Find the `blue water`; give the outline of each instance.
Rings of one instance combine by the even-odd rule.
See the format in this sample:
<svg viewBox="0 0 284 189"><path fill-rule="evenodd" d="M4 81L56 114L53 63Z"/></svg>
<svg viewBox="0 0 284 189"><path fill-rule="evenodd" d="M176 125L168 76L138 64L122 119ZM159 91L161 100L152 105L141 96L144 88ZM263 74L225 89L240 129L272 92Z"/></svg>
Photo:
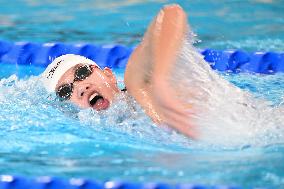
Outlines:
<svg viewBox="0 0 284 189"><path fill-rule="evenodd" d="M152 181L172 183L183 183L220 184L246 187L253 186L283 186L284 169L283 165L284 155L284 145L276 143L254 146L242 144L238 146L218 145L218 146L191 141L178 134L156 127L142 111L137 107L136 111L131 111L125 103L117 103L109 112L99 115L88 110L80 111L71 105L54 102L51 97L47 97L37 77L31 76L41 72L42 68L19 66L13 66L2 63L1 70L10 70L16 74L7 78L5 74L1 73L0 89L1 93L0 98L0 126L1 130L0 147L0 174L12 174L30 176L50 175L64 177L80 177L101 180L115 179L133 181ZM272 103L275 107L282 103L284 78L283 74L270 75L230 74L220 73L227 79L244 90L249 91L259 98L264 98ZM123 70L116 70L119 82L122 86Z"/></svg>
<svg viewBox="0 0 284 189"><path fill-rule="evenodd" d="M36 77L32 76L40 74L44 68L1 63L0 70L0 129L0 174L11 174L31 176L50 175L64 177L81 177L102 180L114 179L134 181L152 181L174 183L193 183L242 186L247 187L284 187L284 144L265 141L265 145L218 146L191 141L177 134L156 127L134 102L130 103L137 111L128 111L132 108L121 102L104 115L98 115L88 111L80 111L71 105L53 102L44 92ZM92 42L99 44L119 43L131 46L138 44L147 25L162 5L173 1L111 1L51 1L1 1L0 12L0 38L5 40L43 42L59 41L75 43L80 42ZM174 1L181 4L188 13L190 24L200 40L195 46L203 48L207 47L220 49L237 48L254 51L259 50L284 51L284 5L282 1L267 0L233 1L198 1ZM250 92L257 98L263 98L270 102L273 107L281 106L283 100L284 74L269 75L235 74L220 73L220 75L239 87ZM122 86L123 70L115 70Z"/></svg>
<svg viewBox="0 0 284 189"><path fill-rule="evenodd" d="M203 48L215 48L219 49L238 48L249 50L266 50L283 51L284 43L284 4L282 0L202 0L178 0L174 1L164 0L139 1L115 0L90 0L48 1L20 0L8 1L0 0L0 38L5 40L18 41L51 42L51 41L70 42L93 42L97 44L101 44L118 43L128 45L136 45L140 40L148 24L162 6L169 3L179 3L185 9L188 14L188 18L192 28L198 35L201 41L198 45Z"/></svg>

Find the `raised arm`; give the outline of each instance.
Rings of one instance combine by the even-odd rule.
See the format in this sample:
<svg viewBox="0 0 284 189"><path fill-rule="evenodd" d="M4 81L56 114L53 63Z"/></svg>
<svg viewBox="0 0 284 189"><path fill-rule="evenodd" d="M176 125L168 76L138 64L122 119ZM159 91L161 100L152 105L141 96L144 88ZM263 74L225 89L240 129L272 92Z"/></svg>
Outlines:
<svg viewBox="0 0 284 189"><path fill-rule="evenodd" d="M156 79L161 77L163 78L169 76L174 64L176 61L177 53L179 52L187 30L187 20L185 12L183 11L181 7L177 5L171 6L166 6L158 15L156 19L155 30L153 33L153 54L154 64L153 71L157 74L153 75Z"/></svg>
<svg viewBox="0 0 284 189"><path fill-rule="evenodd" d="M131 56L127 65L125 73L125 81L127 85L137 84L137 80L142 84L146 84L152 75L153 71L157 73L157 78L160 76L167 76L175 62L176 55L181 46L185 34L187 30L187 25L186 14L179 5L168 5L163 8L151 23L148 28L141 42L134 51ZM135 82L131 82L133 81L128 78L134 79L135 77Z"/></svg>
<svg viewBox="0 0 284 189"><path fill-rule="evenodd" d="M181 48L182 43L185 38L185 34L187 30L187 25L186 14L179 5L171 5L163 8L150 25L143 39L131 56L125 72L125 83L129 92L141 105L149 116L157 123L164 123L184 134L193 137L195 136L191 125L189 115L183 103L176 98L177 94L176 95L169 83L173 68L176 61L177 55Z"/></svg>

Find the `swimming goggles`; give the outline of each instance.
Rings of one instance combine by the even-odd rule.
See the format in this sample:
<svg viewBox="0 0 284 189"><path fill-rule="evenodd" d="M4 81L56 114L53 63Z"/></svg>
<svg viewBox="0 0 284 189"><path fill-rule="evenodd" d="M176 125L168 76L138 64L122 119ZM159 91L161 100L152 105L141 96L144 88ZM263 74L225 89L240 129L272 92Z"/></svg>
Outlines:
<svg viewBox="0 0 284 189"><path fill-rule="evenodd" d="M89 77L92 74L93 70L92 65L82 65L78 67L77 67L74 73L74 79L72 83L62 84L64 85L60 86L56 92L57 97L62 101L67 100L68 100L71 98L74 88L74 82L78 81L82 81Z"/></svg>

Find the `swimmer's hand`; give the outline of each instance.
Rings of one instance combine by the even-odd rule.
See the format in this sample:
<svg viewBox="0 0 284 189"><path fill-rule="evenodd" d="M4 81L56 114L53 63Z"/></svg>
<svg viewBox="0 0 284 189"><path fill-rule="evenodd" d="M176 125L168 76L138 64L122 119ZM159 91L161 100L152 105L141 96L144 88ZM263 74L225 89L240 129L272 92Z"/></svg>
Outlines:
<svg viewBox="0 0 284 189"><path fill-rule="evenodd" d="M152 55L153 65L152 63L153 68L151 76L152 84L152 95L154 106L162 119L162 122L183 134L192 138L196 138L196 134L193 129L189 111L192 111L192 109L184 106L186 105L178 98L178 94L174 90L169 81L173 74L174 66L179 52L181 48L186 35L188 26L187 21L187 15L179 5L168 5L163 8L156 17L152 38Z"/></svg>
<svg viewBox="0 0 284 189"><path fill-rule="evenodd" d="M161 78L156 78L153 83L153 85L152 92L153 92L152 96L155 106L161 117L161 123L166 125L191 138L195 139L197 138L197 134L193 125L192 124L191 115L192 115L190 107L186 107L184 102L183 104L180 98L179 100L176 93L166 80Z"/></svg>
<svg viewBox="0 0 284 189"><path fill-rule="evenodd" d="M191 124L190 115L187 111L192 110L186 108L182 102L178 98L174 90L170 85L168 81L172 74L177 55L180 49L188 27L186 14L179 5L168 5L162 9L151 23L144 36L142 41L134 51L128 61L125 73L125 85L129 92L145 110L155 123L165 124L169 126L183 134L192 138L196 138L196 135Z"/></svg>

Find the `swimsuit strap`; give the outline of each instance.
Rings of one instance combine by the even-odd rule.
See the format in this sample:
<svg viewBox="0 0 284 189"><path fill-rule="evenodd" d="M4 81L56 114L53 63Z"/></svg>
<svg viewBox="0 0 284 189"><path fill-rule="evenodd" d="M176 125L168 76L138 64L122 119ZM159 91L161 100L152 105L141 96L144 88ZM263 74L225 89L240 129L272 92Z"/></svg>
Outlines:
<svg viewBox="0 0 284 189"><path fill-rule="evenodd" d="M122 92L126 92L127 91L126 87L121 90Z"/></svg>

